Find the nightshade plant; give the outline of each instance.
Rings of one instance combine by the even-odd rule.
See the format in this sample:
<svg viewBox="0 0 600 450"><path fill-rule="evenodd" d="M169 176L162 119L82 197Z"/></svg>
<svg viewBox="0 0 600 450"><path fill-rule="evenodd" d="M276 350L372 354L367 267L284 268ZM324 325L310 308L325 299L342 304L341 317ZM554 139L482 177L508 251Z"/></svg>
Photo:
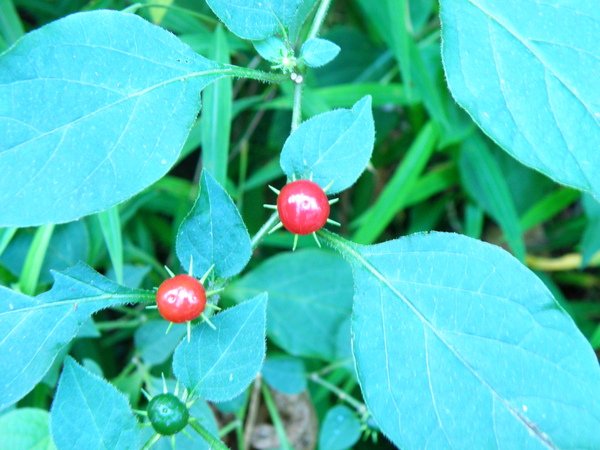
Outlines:
<svg viewBox="0 0 600 450"><path fill-rule="evenodd" d="M0 250L3 281L17 268L13 286L0 286L0 432L18 448L30 448L32 436L56 449L118 449L165 448L173 438L178 448L224 448L210 403L243 419L251 383L259 393L262 379L273 388L291 394L306 390L307 380L334 393L347 403L323 411L320 448L350 448L364 434L381 433L400 449L491 448L600 448L600 370L592 347L545 283L524 265L527 246L523 237L526 222L497 161L517 165L496 151L437 85L425 55L437 55L436 41L416 42L436 8L434 1L357 0L353 3L390 50L370 63L371 75L392 62L401 80L390 87L371 83L329 80L332 86L312 89L316 68L335 63L347 49L319 35L331 0L205 0L226 31L202 4L194 15L210 24L200 41L187 37L191 45L137 14L148 14L148 5L136 4L124 11L106 10L79 12L47 24L21 37L2 35L7 48L0 58ZM597 249L600 154L600 12L592 0L442 0L439 8L443 63L450 92L481 130L514 158L561 184L586 192L585 208L591 220L583 245L588 263ZM254 251L265 243L292 247L289 232L268 233L279 221L277 210L250 236L241 212L245 184L265 185L283 174L287 182L311 180L329 195L340 196L361 178L373 156L376 117L391 103L411 110L409 121L421 123L399 167L375 201L350 225L351 240L322 227L330 212L326 195L319 199L328 209L315 226L291 228L298 234L316 233L317 240L337 253L316 248L275 255L247 267ZM458 172L471 199L465 207L465 234L479 235L484 211L498 223L510 252L461 234L441 232L417 233L373 245L402 209L433 197L457 183ZM168 324L149 308L156 296L148 282L168 278L157 259L142 248L154 248L150 228L177 254L168 263L188 273L209 275L203 280L212 307L204 311L211 322L197 320L186 340L185 326ZM232 118L253 108L291 109L292 130L275 162L247 181L248 137L231 153L229 145ZM127 367L102 367L80 356L86 354L86 341L109 329L108 346L130 338L133 328L135 353ZM166 174L178 162L202 144L202 169L195 185ZM232 105L234 79L258 80L281 88L281 97L272 99L275 89ZM147 419L147 399L169 399L180 416L175 426L163 424L153 411ZM545 215L550 198L565 206L579 198L577 191L559 188L530 203ZM230 64L231 46L260 55L266 62L264 70ZM435 152L459 152L456 166L421 175ZM323 376L332 370L360 388L360 401ZM181 400L160 390L161 372L185 391ZM263 394L284 448L284 433L268 388ZM236 187L228 175L228 158L240 157L240 183ZM103 258L111 262L106 277L78 259L99 266ZM172 239L162 214L169 215L178 228ZM160 23L166 11L155 7L147 17ZM266 337L286 355L266 352ZM42 292L48 270L52 268L53 286ZM423 217L436 214L435 203L419 211ZM305 364L320 364L327 368L307 374ZM251 439L237 424L237 442ZM36 226L33 236L17 229ZM49 413L38 407L51 399ZM527 179L544 179L528 170ZM63 258L51 258L58 246Z"/></svg>

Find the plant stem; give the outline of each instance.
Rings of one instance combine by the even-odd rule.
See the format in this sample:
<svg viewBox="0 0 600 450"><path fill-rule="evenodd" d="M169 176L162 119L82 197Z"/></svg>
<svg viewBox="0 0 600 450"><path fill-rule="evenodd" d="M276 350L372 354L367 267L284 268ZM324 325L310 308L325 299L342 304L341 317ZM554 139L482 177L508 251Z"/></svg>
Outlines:
<svg viewBox="0 0 600 450"><path fill-rule="evenodd" d="M274 212L253 237L251 240L251 245L254 250L258 243L264 236L272 228L279 218L278 212Z"/></svg>
<svg viewBox="0 0 600 450"><path fill-rule="evenodd" d="M322 0L316 13L312 23L311 28L307 37L307 41L309 39L315 38L319 32L319 30L326 16L332 0Z"/></svg>
<svg viewBox="0 0 600 450"><path fill-rule="evenodd" d="M296 130L300 124L302 120L302 87L303 83L296 83L294 87L293 107L292 112L292 119L291 130L292 132Z"/></svg>
<svg viewBox="0 0 600 450"><path fill-rule="evenodd" d="M239 428L241 424L241 420L235 419L228 423L219 430L219 437L223 437L230 433L232 431Z"/></svg>
<svg viewBox="0 0 600 450"><path fill-rule="evenodd" d="M317 373L311 373L308 378L312 381L328 390L333 393L342 401L344 401L353 407L361 417L367 412L366 405L358 401L337 386L320 377Z"/></svg>
<svg viewBox="0 0 600 450"><path fill-rule="evenodd" d="M215 437L205 428L196 420L189 421L189 423L192 428L208 443L211 449L216 450L230 450L224 443Z"/></svg>
<svg viewBox="0 0 600 450"><path fill-rule="evenodd" d="M285 450L293 450L288 441L285 428L282 420L277 409L275 402L267 386L264 383L261 388L266 407L269 413L279 439L280 449Z"/></svg>
<svg viewBox="0 0 600 450"><path fill-rule="evenodd" d="M283 74L267 72L259 70L241 67L233 65L226 64L222 65L224 70L223 73L231 75L235 77L255 79L254 80L270 83L279 83L288 79L288 76Z"/></svg>
<svg viewBox="0 0 600 450"><path fill-rule="evenodd" d="M45 258L54 229L55 224L48 224L39 227L36 231L32 242L27 253L22 272L19 281L19 288L21 292L27 295L33 295L36 291L43 262Z"/></svg>
<svg viewBox="0 0 600 450"><path fill-rule="evenodd" d="M246 421L246 425L243 433L246 438L242 447L243 450L247 450L248 446L248 441L251 440L251 435L253 431L259 404L259 396L262 383L262 378L259 374L254 382L253 388L249 404L248 415Z"/></svg>

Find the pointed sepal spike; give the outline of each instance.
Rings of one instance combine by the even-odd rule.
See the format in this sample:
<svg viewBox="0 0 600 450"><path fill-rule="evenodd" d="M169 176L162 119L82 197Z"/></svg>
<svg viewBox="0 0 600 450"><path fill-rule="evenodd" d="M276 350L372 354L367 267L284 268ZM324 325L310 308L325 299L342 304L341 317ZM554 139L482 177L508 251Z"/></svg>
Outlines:
<svg viewBox="0 0 600 450"><path fill-rule="evenodd" d="M338 227L341 227L341 224L338 222L328 218L327 221L327 223Z"/></svg>
<svg viewBox="0 0 600 450"><path fill-rule="evenodd" d="M314 231L312 234L312 235L318 247L321 248L321 244L317 235Z"/></svg>
<svg viewBox="0 0 600 450"><path fill-rule="evenodd" d="M144 396L146 399L146 400L150 401L152 398L150 394L143 388L142 387L141 391Z"/></svg>
<svg viewBox="0 0 600 450"><path fill-rule="evenodd" d="M187 323L187 342L189 343L191 340L191 323L189 320Z"/></svg>
<svg viewBox="0 0 600 450"><path fill-rule="evenodd" d="M173 271L166 265L164 265L164 267L167 272L170 276L171 277L175 277L175 275Z"/></svg>
<svg viewBox="0 0 600 450"><path fill-rule="evenodd" d="M283 227L283 223L282 222L278 222L267 234L271 234Z"/></svg>
<svg viewBox="0 0 600 450"><path fill-rule="evenodd" d="M158 309L158 306L156 305L149 305L144 308L146 309Z"/></svg>
<svg viewBox="0 0 600 450"><path fill-rule="evenodd" d="M277 206L276 205L268 204L263 204L263 207L267 209L276 210L277 210Z"/></svg>
<svg viewBox="0 0 600 450"><path fill-rule="evenodd" d="M327 193L329 189L330 190L333 185L335 181L336 180L331 180L323 189L324 192Z"/></svg>
<svg viewBox="0 0 600 450"><path fill-rule="evenodd" d="M298 234L295 234L293 244L292 251L295 251L297 247L299 236Z"/></svg>
<svg viewBox="0 0 600 450"><path fill-rule="evenodd" d="M172 322L170 322L165 332L165 335L167 335L170 331L172 327L175 324Z"/></svg>
<svg viewBox="0 0 600 450"><path fill-rule="evenodd" d="M281 194L280 193L280 190L277 189L271 185L268 185L269 189L270 189L277 195Z"/></svg>
<svg viewBox="0 0 600 450"><path fill-rule="evenodd" d="M163 394L166 394L168 392L166 380L163 372L161 372L161 375L163 387Z"/></svg>
<svg viewBox="0 0 600 450"><path fill-rule="evenodd" d="M211 303L210 303L206 303L206 307L216 311L220 311L223 309L215 304Z"/></svg>
<svg viewBox="0 0 600 450"><path fill-rule="evenodd" d="M215 264L212 264L203 276L201 277L200 282L204 285L209 276L213 270L215 266Z"/></svg>
<svg viewBox="0 0 600 450"><path fill-rule="evenodd" d="M210 297L224 291L225 289L226 288L222 287L221 288L210 290L206 292L206 296L209 297ZM208 307L208 304L207 305Z"/></svg>
<svg viewBox="0 0 600 450"><path fill-rule="evenodd" d="M211 329L216 330L216 327L204 313L201 316L202 320L207 323L207 324Z"/></svg>
<svg viewBox="0 0 600 450"><path fill-rule="evenodd" d="M331 205L332 205L338 202L339 200L339 198L337 197L332 199L331 199L327 202Z"/></svg>
<svg viewBox="0 0 600 450"><path fill-rule="evenodd" d="M188 271L188 275L191 277L193 277L193 255L190 255L190 259Z"/></svg>

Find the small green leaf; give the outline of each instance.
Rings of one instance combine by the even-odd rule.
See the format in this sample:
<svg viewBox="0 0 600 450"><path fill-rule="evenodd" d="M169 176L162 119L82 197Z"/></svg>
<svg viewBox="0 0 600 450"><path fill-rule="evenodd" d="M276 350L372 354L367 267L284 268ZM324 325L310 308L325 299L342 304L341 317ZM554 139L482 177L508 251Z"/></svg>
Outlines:
<svg viewBox="0 0 600 450"><path fill-rule="evenodd" d="M337 330L343 321L349 316L352 305L353 284L351 271L347 263L335 253L316 249L308 249L290 253L284 253L269 259L228 288L227 293L239 301L264 291L268 291L269 297L267 328L269 337L288 353L297 356L315 357L327 360L333 360L335 356Z"/></svg>
<svg viewBox="0 0 600 450"><path fill-rule="evenodd" d="M258 41L253 41L253 44L256 50L264 59L273 63L281 63L283 55L288 52L287 47L285 41L278 37L273 36L266 39Z"/></svg>
<svg viewBox="0 0 600 450"><path fill-rule="evenodd" d="M306 376L306 370L302 360L285 354L280 354L267 357L262 370L262 375L269 386L278 391L290 395L298 394L306 390L307 385Z"/></svg>
<svg viewBox="0 0 600 450"><path fill-rule="evenodd" d="M176 161L200 107L199 92L208 84L231 71L198 55L173 35L135 15L112 11L95 11L71 15L31 32L1 56L3 69L0 73L0 98L11 98L10 102L0 102L0 171L12 175L0 178L0 226L21 226L66 222L109 208L129 198L163 176Z"/></svg>
<svg viewBox="0 0 600 450"><path fill-rule="evenodd" d="M79 329L90 317L96 311L115 306L138 302L153 297L152 293L120 287L85 265L81 264L60 273L55 273L55 283L51 290L36 297L29 297L15 292L4 287L0 288L0 365L4 368L0 373L0 410L16 402L31 390L42 378L50 368L58 353L76 336Z"/></svg>
<svg viewBox="0 0 600 450"><path fill-rule="evenodd" d="M587 341L541 281L509 254L498 247L459 235L444 233L419 234L372 246L358 246L328 232L321 232L322 238L345 254L352 264L356 286L352 323L354 356L361 389L368 408L382 431L400 448L498 448L540 448L600 448L600 436L596 431L600 426L600 369L597 358Z"/></svg>
<svg viewBox="0 0 600 450"><path fill-rule="evenodd" d="M332 61L340 52L340 47L336 44L328 40L319 38L313 38L308 40L301 46L300 57L308 67L321 67Z"/></svg>
<svg viewBox="0 0 600 450"><path fill-rule="evenodd" d="M209 0L205 1L223 23L235 34L243 39L260 40L279 34L283 34L288 27L297 21L296 16L299 8L304 0Z"/></svg>
<svg viewBox="0 0 600 450"><path fill-rule="evenodd" d="M10 411L0 417L0 436L2 436L0 443L0 450L57 450L50 435L49 424L49 413L45 410L33 408L21 408Z"/></svg>
<svg viewBox="0 0 600 450"><path fill-rule="evenodd" d="M597 2L593 0L571 2L528 0L441 0L443 57L446 77L453 96L483 130L506 151L524 164L565 185L588 191L598 199L600 195L600 178L596 175L600 163L600 114L600 87L598 74L600 70L599 21Z"/></svg>
<svg viewBox="0 0 600 450"><path fill-rule="evenodd" d="M141 434L136 420L126 397L106 381L83 368L71 358L67 356L50 414L50 424L53 438L60 450L71 449L75 450L88 449L137 449L141 446Z"/></svg>
<svg viewBox="0 0 600 450"><path fill-rule="evenodd" d="M176 246L177 255L183 267L188 268L191 260L193 264L193 273L198 277L203 275L214 264L214 271L218 277L229 277L237 274L243 270L250 258L252 252L250 238L244 223L233 201L225 191L208 172L203 170L200 183L200 190L197 200L192 209L181 225L178 232Z"/></svg>
<svg viewBox="0 0 600 450"><path fill-rule="evenodd" d="M361 423L354 412L344 405L338 405L328 410L321 426L319 437L319 450L343 450L351 448L359 440L361 433Z"/></svg>
<svg viewBox="0 0 600 450"><path fill-rule="evenodd" d="M371 108L371 99L368 95L355 104L351 110L342 109L320 114L302 123L288 138L281 153L281 167L288 178L311 178L323 188L333 182L327 194L335 194L351 186L365 169L373 151L374 139L374 123Z"/></svg>
<svg viewBox="0 0 600 450"><path fill-rule="evenodd" d="M464 142L461 148L459 163L460 172L464 187L477 204L495 219L500 226L512 250L520 260L524 259L526 250L518 214L508 186L502 172L485 141L476 135Z"/></svg>
<svg viewBox="0 0 600 450"><path fill-rule="evenodd" d="M144 324L137 329L134 335L134 341L135 347L144 363L150 366L161 364L166 361L173 352L186 333L186 328L185 324L173 324L167 321L162 320L152 320Z"/></svg>
<svg viewBox="0 0 600 450"><path fill-rule="evenodd" d="M221 402L229 400L243 392L259 373L265 356L266 317L267 295L263 294L222 312L210 319L216 328L215 330L206 324L200 324L194 327L190 342L183 340L176 349L173 360L173 370L179 381L196 394L207 401Z"/></svg>

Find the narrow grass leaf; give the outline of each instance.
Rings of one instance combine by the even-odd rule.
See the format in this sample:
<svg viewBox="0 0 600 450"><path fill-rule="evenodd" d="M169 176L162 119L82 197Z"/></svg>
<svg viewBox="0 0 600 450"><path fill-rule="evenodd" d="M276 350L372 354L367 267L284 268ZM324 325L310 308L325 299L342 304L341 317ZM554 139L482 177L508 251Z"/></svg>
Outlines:
<svg viewBox="0 0 600 450"><path fill-rule="evenodd" d="M525 245L518 215L508 186L498 165L485 141L476 135L462 143L459 161L460 172L464 187L477 204L496 220L500 226L506 239L515 255L522 261L525 256Z"/></svg>
<svg viewBox="0 0 600 450"><path fill-rule="evenodd" d="M398 213L402 210L418 179L433 154L439 135L438 127L434 123L430 122L422 128L422 129L412 145L408 150L402 162L397 169L374 204L358 219L359 227L353 236L353 240L359 243L372 243L377 239Z"/></svg>

